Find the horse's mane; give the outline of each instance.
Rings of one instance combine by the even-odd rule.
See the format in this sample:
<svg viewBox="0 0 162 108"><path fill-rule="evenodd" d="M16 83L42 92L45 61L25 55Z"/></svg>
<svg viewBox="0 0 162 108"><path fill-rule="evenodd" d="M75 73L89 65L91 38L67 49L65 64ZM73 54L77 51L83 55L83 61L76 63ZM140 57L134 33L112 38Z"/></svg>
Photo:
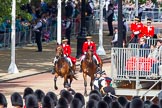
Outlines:
<svg viewBox="0 0 162 108"><path fill-rule="evenodd" d="M87 52L86 56L84 57L87 59L91 58L90 57L89 56L89 51L90 53L91 51L92 55L91 57L93 57L93 50L89 49Z"/></svg>

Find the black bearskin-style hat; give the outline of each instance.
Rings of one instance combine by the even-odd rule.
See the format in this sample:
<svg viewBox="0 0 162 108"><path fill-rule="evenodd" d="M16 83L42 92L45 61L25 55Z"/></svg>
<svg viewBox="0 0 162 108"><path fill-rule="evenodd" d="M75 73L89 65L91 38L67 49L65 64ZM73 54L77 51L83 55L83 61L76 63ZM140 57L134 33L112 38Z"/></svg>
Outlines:
<svg viewBox="0 0 162 108"><path fill-rule="evenodd" d="M125 106L126 105L128 101L126 97L125 96L121 96L118 98L118 101L124 108Z"/></svg>
<svg viewBox="0 0 162 108"><path fill-rule="evenodd" d="M54 106L56 106L58 101L58 99L55 93L51 92L49 92L45 95L48 96L52 99Z"/></svg>
<svg viewBox="0 0 162 108"><path fill-rule="evenodd" d="M28 87L24 89L23 99L25 99L26 96L30 94L33 94L34 92L32 88Z"/></svg>
<svg viewBox="0 0 162 108"><path fill-rule="evenodd" d="M23 107L23 100L21 96L18 92L14 92L11 96L11 100L12 106L18 106Z"/></svg>
<svg viewBox="0 0 162 108"><path fill-rule="evenodd" d="M122 108L122 106L118 103L120 102L115 101L111 103L111 108Z"/></svg>
<svg viewBox="0 0 162 108"><path fill-rule="evenodd" d="M42 100L42 108L54 108L54 104L52 98L51 98L48 96L44 96L44 98Z"/></svg>
<svg viewBox="0 0 162 108"><path fill-rule="evenodd" d="M101 99L102 98L98 95L96 94L92 94L89 96L89 100L92 99L97 100L95 101L100 101Z"/></svg>
<svg viewBox="0 0 162 108"><path fill-rule="evenodd" d="M106 102L104 101L99 101L97 105L97 108L108 108L108 106Z"/></svg>
<svg viewBox="0 0 162 108"><path fill-rule="evenodd" d="M153 103L149 100L145 100L147 101L144 101L144 108L150 108L150 107Z"/></svg>
<svg viewBox="0 0 162 108"><path fill-rule="evenodd" d="M91 99L87 102L86 107L87 108L96 108L98 101L94 100L95 99Z"/></svg>
<svg viewBox="0 0 162 108"><path fill-rule="evenodd" d="M76 98L80 100L82 104L83 107L85 105L85 101L84 96L80 93L76 93L74 96L74 98Z"/></svg>
<svg viewBox="0 0 162 108"><path fill-rule="evenodd" d="M69 93L71 92L69 92L65 90L66 91L62 91L61 95L60 93L61 97L62 97L66 99L69 104L70 104L73 98L73 96Z"/></svg>
<svg viewBox="0 0 162 108"><path fill-rule="evenodd" d="M82 108L83 106L82 102L79 100L81 99L75 98L71 101L70 106L70 108Z"/></svg>
<svg viewBox="0 0 162 108"><path fill-rule="evenodd" d="M5 95L4 96L1 92L0 95L0 105L4 105L2 106L7 107L7 101Z"/></svg>
<svg viewBox="0 0 162 108"><path fill-rule="evenodd" d="M34 94L30 94L26 96L25 99L26 99L25 104L26 108L38 108L38 102L37 98Z"/></svg>
<svg viewBox="0 0 162 108"><path fill-rule="evenodd" d="M62 97L60 99L59 97L58 103L56 107L57 108L68 108L68 103L66 99Z"/></svg>
<svg viewBox="0 0 162 108"><path fill-rule="evenodd" d="M38 100L38 102L41 102L43 98L45 95L45 94L42 90L38 89L37 89L34 93Z"/></svg>
<svg viewBox="0 0 162 108"><path fill-rule="evenodd" d="M103 99L108 105L109 107L112 102L113 101L112 98L107 95L103 97Z"/></svg>
<svg viewBox="0 0 162 108"><path fill-rule="evenodd" d="M130 108L130 102L128 102L125 107L126 108Z"/></svg>
<svg viewBox="0 0 162 108"><path fill-rule="evenodd" d="M140 99L140 96L134 96L133 95L132 100L137 98Z"/></svg>
<svg viewBox="0 0 162 108"><path fill-rule="evenodd" d="M92 90L92 92L91 90L89 95L93 94L97 94L100 98L102 96L100 92L97 90Z"/></svg>
<svg viewBox="0 0 162 108"><path fill-rule="evenodd" d="M162 99L159 99L159 104L160 108L162 108Z"/></svg>
<svg viewBox="0 0 162 108"><path fill-rule="evenodd" d="M154 104L153 104L149 107L152 108L160 108L158 105Z"/></svg>
<svg viewBox="0 0 162 108"><path fill-rule="evenodd" d="M132 100L130 104L130 108L143 108L144 106L143 102L140 98L136 98Z"/></svg>

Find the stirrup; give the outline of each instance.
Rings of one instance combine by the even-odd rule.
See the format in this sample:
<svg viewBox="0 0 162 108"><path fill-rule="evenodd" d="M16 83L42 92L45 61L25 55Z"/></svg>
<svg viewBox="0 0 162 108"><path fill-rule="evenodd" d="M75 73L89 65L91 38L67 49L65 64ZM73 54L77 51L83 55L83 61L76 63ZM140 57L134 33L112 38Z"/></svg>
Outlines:
<svg viewBox="0 0 162 108"><path fill-rule="evenodd" d="M79 71L81 74L82 71L82 67L81 69L82 65L80 65L80 69Z"/></svg>

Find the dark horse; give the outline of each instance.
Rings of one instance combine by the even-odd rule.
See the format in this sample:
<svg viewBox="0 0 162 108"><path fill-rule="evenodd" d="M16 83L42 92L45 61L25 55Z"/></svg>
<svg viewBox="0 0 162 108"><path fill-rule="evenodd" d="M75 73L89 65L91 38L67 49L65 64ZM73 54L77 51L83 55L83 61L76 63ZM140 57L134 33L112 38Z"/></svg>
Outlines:
<svg viewBox="0 0 162 108"><path fill-rule="evenodd" d="M63 55L65 55L63 53L63 49L61 45L59 45L56 49L56 56L57 60L55 64L54 71L55 72L54 75L55 76L54 79L54 87L57 91L58 88L56 84L57 78L59 76L63 77L64 79L64 88L67 83L68 85L68 79L70 79L70 86L73 80L73 78L77 80L76 76L75 75L71 75L70 72L70 68L69 64L67 60Z"/></svg>
<svg viewBox="0 0 162 108"><path fill-rule="evenodd" d="M93 51L90 49L89 49L86 54L85 57L85 58L81 63L81 69L83 72L84 86L85 88L84 95L87 96L87 87L86 89L87 85L87 75L91 77L91 82L90 83L91 89L92 91L93 82L95 77L94 76L95 72L96 74L97 69L98 69L102 70L100 69L103 67L99 68L98 67L95 60L94 61L93 55Z"/></svg>

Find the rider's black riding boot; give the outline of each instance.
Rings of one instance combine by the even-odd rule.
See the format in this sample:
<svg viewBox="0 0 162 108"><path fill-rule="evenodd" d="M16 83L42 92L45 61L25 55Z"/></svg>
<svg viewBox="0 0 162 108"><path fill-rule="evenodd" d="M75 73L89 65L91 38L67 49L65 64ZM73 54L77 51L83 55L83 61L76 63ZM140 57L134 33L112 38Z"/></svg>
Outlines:
<svg viewBox="0 0 162 108"><path fill-rule="evenodd" d="M97 71L101 70L100 65L101 64L97 64Z"/></svg>
<svg viewBox="0 0 162 108"><path fill-rule="evenodd" d="M82 70L82 66L80 64L80 69L79 71L81 74Z"/></svg>
<svg viewBox="0 0 162 108"><path fill-rule="evenodd" d="M81 60L80 69L79 71L81 74L82 70L82 64L81 66L82 62Z"/></svg>
<svg viewBox="0 0 162 108"><path fill-rule="evenodd" d="M54 74L55 72L55 66L53 66L53 68L51 72L51 74Z"/></svg>
<svg viewBox="0 0 162 108"><path fill-rule="evenodd" d="M75 74L72 67L70 67L70 75L74 75Z"/></svg>

